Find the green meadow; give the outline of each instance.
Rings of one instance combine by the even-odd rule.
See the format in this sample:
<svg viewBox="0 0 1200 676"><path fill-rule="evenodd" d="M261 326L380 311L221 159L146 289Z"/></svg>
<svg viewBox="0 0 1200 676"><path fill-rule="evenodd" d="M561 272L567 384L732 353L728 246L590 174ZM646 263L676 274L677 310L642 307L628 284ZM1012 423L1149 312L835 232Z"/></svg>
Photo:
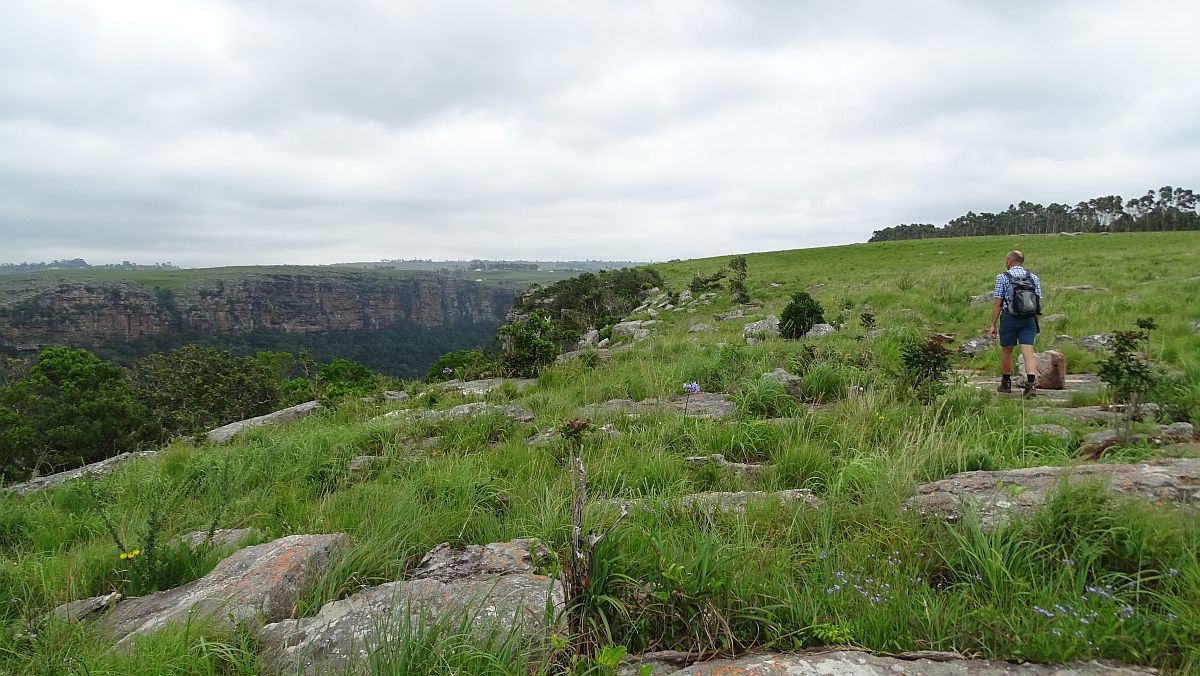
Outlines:
<svg viewBox="0 0 1200 676"><path fill-rule="evenodd" d="M930 331L953 333L960 342L986 332L991 303L970 304L970 296L989 292L1007 251L1020 248L1045 289L1045 313L1067 317L1042 331L1037 347L1046 349L1056 334L1081 336L1132 328L1139 317L1155 319L1149 358L1170 375L1154 394L1171 416L1200 421L1200 233L1131 234L937 239L749 254L747 319L717 322L711 314L731 309L726 290L695 313L662 311L652 336L607 360L583 358L546 368L529 389L500 388L485 399L522 406L536 415L527 426L496 416L437 423L375 418L399 406L445 408L468 400L416 382L405 385L414 398L404 405L350 402L286 426L252 430L225 446L174 444L157 457L128 464L116 474L24 497L0 495L0 674L253 674L259 670L253 627L228 632L197 625L171 627L137 640L131 650L113 650L87 625L44 619L46 612L63 602L118 590L130 596L173 587L206 574L221 556L167 545L175 535L210 528L257 527L265 540L296 533L348 532L355 542L307 589L295 612L302 616L366 586L403 578L431 547L538 537L561 557L569 550L571 519L570 449L564 439L533 447L525 439L606 400L675 396L693 381L705 392L730 392L736 412L726 421L663 411L634 418L611 412L592 416L593 426L612 422L620 436L588 435L582 443L588 478L587 528L603 531L617 516L604 498L670 498L703 491L810 489L823 502L819 508L763 500L742 513L689 510L669 505L632 512L598 548L585 604L590 639L634 653L668 648L712 655L848 644L884 654L916 650L952 651L1000 660L1052 662L1109 659L1158 667L1169 673L1200 673L1200 527L1195 512L1126 501L1097 485L1059 491L1040 511L988 532L970 517L952 525L903 510L900 503L919 485L962 471L1079 464L1078 439L1099 427L1065 421L1073 440L1028 435L1026 424L1061 421L1020 400L1001 400L965 385L953 385L929 404L920 403L901 385L901 349ZM376 655L364 670L394 674L543 673L607 673L577 650L581 636L565 636L547 646L445 626ZM807 290L822 304L828 322L846 328L825 338L744 344L742 324L781 311L793 293ZM148 528L160 545L161 575L146 581L121 557L112 531L128 548L146 542ZM658 264L670 291L726 265L728 257ZM683 458L716 453L733 462L762 463L762 471L748 478L714 465L689 465ZM759 376L777 367L804 376L802 403ZM1135 444L1112 449L1100 462L1136 462L1157 458L1155 447ZM999 350L992 347L973 359L955 355L953 367L998 374ZM1071 372L1094 372L1100 355L1060 342ZM351 459L366 453L388 458L377 472L359 477L348 470ZM864 311L886 332L868 339ZM420 446L431 435L441 440L431 451ZM688 332L699 321L716 331ZM1067 291L1083 284L1104 290Z"/></svg>

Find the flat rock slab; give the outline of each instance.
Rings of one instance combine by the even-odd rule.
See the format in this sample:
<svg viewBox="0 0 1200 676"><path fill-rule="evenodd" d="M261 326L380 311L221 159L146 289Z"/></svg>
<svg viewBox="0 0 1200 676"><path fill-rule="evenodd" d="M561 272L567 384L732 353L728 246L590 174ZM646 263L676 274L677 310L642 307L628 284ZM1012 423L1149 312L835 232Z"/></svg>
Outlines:
<svg viewBox="0 0 1200 676"><path fill-rule="evenodd" d="M515 387L517 391L522 391L536 384L537 379L513 378L492 378L468 381L452 380L440 384L443 389L455 391L464 396L476 396L483 395L508 385Z"/></svg>
<svg viewBox="0 0 1200 676"><path fill-rule="evenodd" d="M268 624L259 631L264 663L269 673L306 674L342 673L377 649L394 648L419 627L444 621L456 626L468 615L474 628L482 633L487 631L536 633L544 630L547 606L556 614L565 602L561 586L557 581L534 572L530 553L539 547L527 539L454 550L443 544L426 555L412 580L388 583L361 591L347 598L324 605L317 616Z"/></svg>
<svg viewBox="0 0 1200 676"><path fill-rule="evenodd" d="M1095 394L1101 390L1103 383L1096 374L1066 374L1063 380L1063 389L1037 389L1035 399L1045 401L1068 401L1073 393ZM999 375L982 375L972 371L956 371L960 375L966 377L967 385L979 390L987 390L1002 398L1020 399L1023 395L1020 386L1020 379L1015 375L1013 379L1013 394L1003 394L995 391L1000 381Z"/></svg>
<svg viewBox="0 0 1200 676"><path fill-rule="evenodd" d="M159 629L172 622L182 622L192 617L204 617L226 627L258 620L274 622L289 616L303 588L326 564L334 551L349 544L351 538L343 533L316 535L293 535L267 543L242 549L223 560L206 576L177 588L122 602L98 623L101 631L120 643L128 643L132 637Z"/></svg>
<svg viewBox="0 0 1200 676"><path fill-rule="evenodd" d="M1189 422L1177 422L1176 423L1155 425L1150 434L1132 434L1123 438L1118 430L1106 429L1088 434L1082 440L1078 452L1080 456L1098 459L1109 447L1139 443L1151 443L1157 445L1182 442L1190 442L1195 440L1195 429Z"/></svg>
<svg viewBox="0 0 1200 676"><path fill-rule="evenodd" d="M702 466L711 464L723 468L732 470L741 476L746 477L756 474L763 469L764 465L753 463L749 463L731 462L726 459L723 454L713 454L705 456L689 456L684 459L685 463L691 465Z"/></svg>
<svg viewBox="0 0 1200 676"><path fill-rule="evenodd" d="M311 401L277 411L269 414L227 424L207 432L206 436L209 442L216 444L227 442L240 432L249 429L271 424L279 424L294 421L306 417L321 407L317 401Z"/></svg>
<svg viewBox="0 0 1200 676"><path fill-rule="evenodd" d="M686 495L673 498L616 498L600 500L597 504L627 507L638 507L648 511L657 507L679 506L685 509L697 508L703 511L743 512L749 503L765 503L778 502L782 504L802 503L808 507L819 508L822 502L808 489L788 489L779 491L707 492Z"/></svg>
<svg viewBox="0 0 1200 676"><path fill-rule="evenodd" d="M562 439L561 431L557 428L550 428L530 436L526 441L527 445L536 446L550 444ZM596 428L589 430L590 435L594 435L612 438L621 436L621 433L613 424L609 423Z"/></svg>
<svg viewBox="0 0 1200 676"><path fill-rule="evenodd" d="M480 416L498 414L503 416L514 422L525 423L534 421L534 413L510 404L501 405L488 402L473 402L442 410L401 409L384 414L377 419L397 418L427 421L455 421Z"/></svg>
<svg viewBox="0 0 1200 676"><path fill-rule="evenodd" d="M689 396L679 395L664 399L652 398L636 402L625 399L617 399L598 404L591 404L583 408L583 414L590 417L602 413L621 412L628 416L633 417L656 410L685 413L690 416L718 419L728 418L733 412L733 403L726 393L702 393Z"/></svg>
<svg viewBox="0 0 1200 676"><path fill-rule="evenodd" d="M1047 407L1035 408L1030 412L1043 415L1059 417L1086 423L1099 423L1110 424L1119 418L1125 408L1117 404L1107 406L1090 406L1051 408ZM1138 420L1156 415L1160 412L1160 407L1152 402L1140 406L1138 414L1133 417Z"/></svg>
<svg viewBox="0 0 1200 676"><path fill-rule="evenodd" d="M135 459L152 457L158 455L160 451L142 451L125 453L77 468L42 477L38 477L25 482L7 487L3 490L20 495L26 495L58 486L72 480L87 476L103 476L111 473L124 464Z"/></svg>
<svg viewBox="0 0 1200 676"><path fill-rule="evenodd" d="M906 660L876 656L857 651L834 651L814 654L767 654L699 663L674 672L654 671L652 675L671 674L694 676L952 676L1143 676L1157 673L1155 669L1095 662L1078 662L1065 665L1021 664L983 660L960 660L936 661L928 659Z"/></svg>
<svg viewBox="0 0 1200 676"><path fill-rule="evenodd" d="M1128 464L1091 464L1074 467L1038 467L1010 470L964 472L921 486L904 503L905 508L952 521L959 520L967 510L976 509L984 529L990 529L1005 522L1013 516L1028 513L1045 502L1048 496L1060 486L1065 476L1073 486L1089 482L1103 482L1115 493L1156 505L1200 506L1200 459L1186 458L1150 463Z"/></svg>
<svg viewBox="0 0 1200 676"><path fill-rule="evenodd" d="M1063 426L1055 424L1037 424L1025 426L1025 432L1030 435L1037 436L1046 436L1060 439L1069 442L1073 437L1071 430Z"/></svg>

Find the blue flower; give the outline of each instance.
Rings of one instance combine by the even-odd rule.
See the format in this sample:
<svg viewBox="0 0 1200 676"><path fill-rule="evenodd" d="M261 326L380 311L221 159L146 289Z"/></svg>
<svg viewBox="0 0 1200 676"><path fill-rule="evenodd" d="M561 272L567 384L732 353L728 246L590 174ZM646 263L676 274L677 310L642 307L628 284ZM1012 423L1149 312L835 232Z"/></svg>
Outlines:
<svg viewBox="0 0 1200 676"><path fill-rule="evenodd" d="M444 367L441 372L445 375L452 375L454 370L450 367Z"/></svg>
<svg viewBox="0 0 1200 676"><path fill-rule="evenodd" d="M695 382L683 383L683 389L690 395L699 394L701 390L699 384Z"/></svg>

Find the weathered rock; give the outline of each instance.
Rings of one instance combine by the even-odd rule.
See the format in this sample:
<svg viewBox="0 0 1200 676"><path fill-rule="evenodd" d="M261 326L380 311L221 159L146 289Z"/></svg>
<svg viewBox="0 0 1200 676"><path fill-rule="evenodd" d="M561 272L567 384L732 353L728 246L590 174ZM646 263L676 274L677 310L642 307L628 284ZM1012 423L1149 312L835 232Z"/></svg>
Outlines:
<svg viewBox="0 0 1200 676"><path fill-rule="evenodd" d="M584 416L592 417L602 413L621 412L630 417L634 417L656 410L661 410L684 413L689 416L719 419L729 417L733 412L733 403L726 393L702 393L688 396L679 395L663 399L651 398L636 402L625 399L616 399L598 404L591 404L583 408Z"/></svg>
<svg viewBox="0 0 1200 676"><path fill-rule="evenodd" d="M959 519L967 509L977 508L981 523L988 530L1016 515L1027 513L1045 502L1047 496L1060 486L1064 477L1073 485L1094 481L1106 482L1113 492L1155 504L1190 506L1200 505L1200 459L1177 459L1154 464L1093 464L1074 467L1038 467L998 471L978 471L959 473L919 487L904 503L906 508L916 510L923 514L954 520Z"/></svg>
<svg viewBox="0 0 1200 676"><path fill-rule="evenodd" d="M1025 430L1027 434L1037 436L1046 436L1058 438L1069 442L1073 436L1071 430L1063 426L1055 424L1036 424L1027 426Z"/></svg>
<svg viewBox="0 0 1200 676"><path fill-rule="evenodd" d="M633 499L619 498L600 500L600 504L634 507L645 509L675 505L688 509L695 508L705 511L732 512L743 512L750 502L769 504L774 501L784 504L803 503L806 507L819 508L822 502L808 489L788 489L779 491L707 492L691 494L674 498L647 498Z"/></svg>
<svg viewBox="0 0 1200 676"><path fill-rule="evenodd" d="M410 400L410 396L407 392L401 391L388 390L383 392L382 395L383 400L389 402L401 402Z"/></svg>
<svg viewBox="0 0 1200 676"><path fill-rule="evenodd" d="M186 621L190 618L206 618L221 626L232 626L240 622L277 621L289 616L303 588L328 561L334 551L349 544L350 537L342 533L319 535L293 535L267 543L242 549L223 560L207 575L183 586L122 602L99 622L99 629L113 639L126 644L132 637L161 628L169 623Z"/></svg>
<svg viewBox="0 0 1200 676"><path fill-rule="evenodd" d="M971 304L977 304L987 302L991 302L994 298L994 292L988 292L987 293L976 295L971 296L970 301Z"/></svg>
<svg viewBox="0 0 1200 676"><path fill-rule="evenodd" d="M869 340L874 340L887 333L892 329L885 328L876 328L878 329L873 329L867 332L864 336Z"/></svg>
<svg viewBox="0 0 1200 676"><path fill-rule="evenodd" d="M763 468L763 465L754 463L747 463L731 462L726 459L723 454L713 454L704 456L689 456L684 459L684 462L691 465L705 465L712 464L720 467L729 469L744 477L748 477L757 473Z"/></svg>
<svg viewBox="0 0 1200 676"><path fill-rule="evenodd" d="M958 349L960 354L968 356L976 356L993 345L997 344L996 340L987 335L981 335L964 342Z"/></svg>
<svg viewBox="0 0 1200 676"><path fill-rule="evenodd" d="M1067 377L1064 355L1059 351L1047 351L1040 353L1034 353L1037 366L1037 388L1045 390L1065 390ZM1018 371L1023 378L1027 373L1024 357L1022 354L1018 359Z"/></svg>
<svg viewBox="0 0 1200 676"><path fill-rule="evenodd" d="M65 603L51 610L48 616L57 619L71 621L77 621L85 617L108 609L116 605L124 597L118 592L112 592L106 595L98 596Z"/></svg>
<svg viewBox="0 0 1200 676"><path fill-rule="evenodd" d="M743 337L749 339L761 339L779 336L779 321L776 316L771 315L763 319L755 322L748 323L743 326Z"/></svg>
<svg viewBox="0 0 1200 676"><path fill-rule="evenodd" d="M595 346L599 341L599 331L595 329L591 329L584 334L578 343L578 346L581 350L590 346Z"/></svg>
<svg viewBox="0 0 1200 676"><path fill-rule="evenodd" d="M823 337L835 333L838 329L829 324L820 323L813 326L809 331L804 334L804 337L810 339Z"/></svg>
<svg viewBox="0 0 1200 676"><path fill-rule="evenodd" d="M209 442L216 444L227 442L240 432L248 429L271 424L280 424L304 418L320 408L318 401L310 401L280 410L269 414L231 423L207 432L206 435Z"/></svg>
<svg viewBox="0 0 1200 676"><path fill-rule="evenodd" d="M489 378L469 381L453 380L444 382L441 386L447 390L453 390L464 396L481 396L510 384L520 392L536 384L536 379L520 378Z"/></svg>
<svg viewBox="0 0 1200 676"><path fill-rule="evenodd" d="M1147 676L1158 673L1154 669L1099 662L1078 662L1067 664L1017 664L984 660L934 660L925 658L912 660L875 656L865 652L841 650L806 654L784 654L772 653L698 663L678 671L652 671L653 676L672 674L679 676L833 676L1137 676Z"/></svg>
<svg viewBox="0 0 1200 676"><path fill-rule="evenodd" d="M615 676L659 676L676 673L678 670L697 662L698 657L695 653L691 653L671 650L664 650L625 657L615 671Z"/></svg>
<svg viewBox="0 0 1200 676"><path fill-rule="evenodd" d="M1108 348L1112 344L1113 334L1109 333L1086 336L1075 341L1076 344L1086 349L1095 350L1100 350Z"/></svg>
<svg viewBox="0 0 1200 676"><path fill-rule="evenodd" d="M770 372L760 375L760 382L773 381L778 382L790 396L797 398L802 397L802 378L781 368L777 368Z"/></svg>
<svg viewBox="0 0 1200 676"><path fill-rule="evenodd" d="M384 414L376 419L389 418L397 418L430 421L443 421L458 420L485 415L500 414L515 422L524 423L530 422L535 418L533 413L511 404L496 404L488 402L473 402L442 410L430 410L402 409Z"/></svg>
<svg viewBox="0 0 1200 676"><path fill-rule="evenodd" d="M559 581L535 573L530 553L538 548L529 540L516 540L455 551L443 544L426 555L413 580L383 584L359 592L347 598L326 604L314 617L268 624L259 632L264 662L269 672L311 674L343 671L378 647L394 646L423 624L426 628L442 620L457 624L465 614L471 618L472 626L481 632L496 629L502 632L538 633L544 630L548 604L556 614L565 601Z"/></svg>
<svg viewBox="0 0 1200 676"><path fill-rule="evenodd" d="M656 309L650 309L645 312L649 318L654 319L658 318L659 313Z"/></svg>
<svg viewBox="0 0 1200 676"><path fill-rule="evenodd" d="M693 299L693 292L689 289L684 289L679 293L678 297L679 303L687 303Z"/></svg>
<svg viewBox="0 0 1200 676"><path fill-rule="evenodd" d="M261 535L258 529L250 527L238 529L217 529L213 531L211 539L209 539L207 530L192 531L178 537L177 541L186 544L194 549L208 542L209 546L216 548L233 548L241 542L252 537L257 537Z"/></svg>
<svg viewBox="0 0 1200 676"><path fill-rule="evenodd" d="M1084 437L1078 450L1079 455L1086 457L1099 458L1108 448L1123 444L1148 442L1159 444L1190 441L1196 436L1193 426L1187 422L1176 422L1176 423L1156 425L1151 434L1132 434L1123 440L1118 430L1108 429L1102 430L1088 434Z"/></svg>
<svg viewBox="0 0 1200 676"><path fill-rule="evenodd" d="M1063 321L1067 319L1068 315L1064 313L1057 313L1042 317L1041 321L1045 323L1055 323Z"/></svg>
<svg viewBox="0 0 1200 676"><path fill-rule="evenodd" d="M712 332L716 330L715 327L705 323L697 323L689 327L688 331L689 333Z"/></svg>
<svg viewBox="0 0 1200 676"><path fill-rule="evenodd" d="M702 300L712 300L717 298L718 294L714 292L705 292L698 297Z"/></svg>
<svg viewBox="0 0 1200 676"><path fill-rule="evenodd" d="M1055 416L1087 423L1110 423L1124 414L1125 406L1117 404L1117 405L1051 408L1038 408L1031 411L1039 414ZM1160 411L1160 407L1154 403L1140 404L1137 411L1132 414L1135 420L1156 416Z"/></svg>
<svg viewBox="0 0 1200 676"><path fill-rule="evenodd" d="M741 319L745 317L744 309L735 309L721 313L717 313L713 315L715 321L721 322L722 321L728 321L736 319Z"/></svg>
<svg viewBox="0 0 1200 676"><path fill-rule="evenodd" d="M656 324L655 320L634 320L619 323L614 325L612 329L611 335L613 339L620 337L627 337L635 341L643 340L650 335L650 327Z"/></svg>
<svg viewBox="0 0 1200 676"><path fill-rule="evenodd" d="M348 466L348 472L352 477L361 479L370 475L376 471L386 463L386 457L382 455L360 455L352 459Z"/></svg>
<svg viewBox="0 0 1200 676"><path fill-rule="evenodd" d="M6 491L21 495L29 494L48 489L85 476L103 476L111 473L124 464L135 459L152 457L158 455L160 451L142 451L125 453L77 468L54 474L35 478L25 482L6 487Z"/></svg>
<svg viewBox="0 0 1200 676"><path fill-rule="evenodd" d="M1061 290L1065 291L1080 292L1092 291L1101 292L1107 291L1107 289L1086 284L1082 285L1061 287Z"/></svg>

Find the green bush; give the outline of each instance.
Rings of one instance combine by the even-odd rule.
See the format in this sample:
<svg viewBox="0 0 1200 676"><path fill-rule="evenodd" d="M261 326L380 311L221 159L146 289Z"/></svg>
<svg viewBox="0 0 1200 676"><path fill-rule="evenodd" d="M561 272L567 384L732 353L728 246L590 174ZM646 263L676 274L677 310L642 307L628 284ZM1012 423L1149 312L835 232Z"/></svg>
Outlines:
<svg viewBox="0 0 1200 676"><path fill-rule="evenodd" d="M902 366L902 385L921 402L928 403L945 391L945 382L950 366L950 352L943 342L936 337L930 336L919 342L912 342L903 347L901 352Z"/></svg>
<svg viewBox="0 0 1200 676"><path fill-rule="evenodd" d="M503 347L502 363L506 371L515 375L531 377L536 376L543 366L552 363L558 352L556 342L556 328L554 322L542 312L534 312L523 322L518 322L500 327L499 333Z"/></svg>
<svg viewBox="0 0 1200 676"><path fill-rule="evenodd" d="M798 292L792 296L790 303L786 306L781 315L780 326L781 335L786 338L797 339L803 336L817 324L824 322L824 312L819 302L806 292Z"/></svg>
<svg viewBox="0 0 1200 676"><path fill-rule="evenodd" d="M439 382L457 378L464 380L473 380L493 375L499 368L499 364L495 360L479 350L458 350L443 355L431 366L426 376L426 382ZM451 370L448 374L445 369Z"/></svg>
<svg viewBox="0 0 1200 676"><path fill-rule="evenodd" d="M364 366L345 359L337 359L322 367L318 372L316 380L319 397L323 403L330 403L352 398L370 397L379 391L379 381L376 375Z"/></svg>

